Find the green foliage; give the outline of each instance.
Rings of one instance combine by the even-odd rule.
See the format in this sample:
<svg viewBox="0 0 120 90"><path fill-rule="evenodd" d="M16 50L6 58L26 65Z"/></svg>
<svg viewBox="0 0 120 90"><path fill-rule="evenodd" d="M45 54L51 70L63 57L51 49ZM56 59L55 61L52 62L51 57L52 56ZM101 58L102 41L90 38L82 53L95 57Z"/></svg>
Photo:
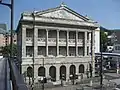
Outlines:
<svg viewBox="0 0 120 90"><path fill-rule="evenodd" d="M9 56L11 51L10 46L11 45L7 45L7 46L1 48L1 52L3 56ZM13 51L12 49L13 53L13 56L16 56L17 54L17 45L15 44L13 44Z"/></svg>
<svg viewBox="0 0 120 90"><path fill-rule="evenodd" d="M107 35L102 29L100 32L101 37L100 35L100 48L102 44L102 51L105 51L107 47L107 41L108 43Z"/></svg>

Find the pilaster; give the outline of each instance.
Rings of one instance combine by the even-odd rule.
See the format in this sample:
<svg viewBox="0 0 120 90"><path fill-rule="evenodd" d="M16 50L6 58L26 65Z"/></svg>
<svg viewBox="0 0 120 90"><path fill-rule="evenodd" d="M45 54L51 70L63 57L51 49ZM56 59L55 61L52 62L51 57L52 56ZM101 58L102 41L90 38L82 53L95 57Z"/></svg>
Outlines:
<svg viewBox="0 0 120 90"><path fill-rule="evenodd" d="M89 34L89 53L92 53L91 52L91 31ZM89 54L89 55L90 55L91 54Z"/></svg>
<svg viewBox="0 0 120 90"><path fill-rule="evenodd" d="M38 52L38 44L37 46L38 38L38 28L34 28L34 44L33 42L34 46L34 57L35 59L38 55L37 56Z"/></svg>
<svg viewBox="0 0 120 90"><path fill-rule="evenodd" d="M46 29L46 56L48 56L48 29Z"/></svg>
<svg viewBox="0 0 120 90"><path fill-rule="evenodd" d="M67 52L67 56L69 56L69 31L67 31L67 37L66 42Z"/></svg>
<svg viewBox="0 0 120 90"><path fill-rule="evenodd" d="M70 77L69 72L69 67L71 66L67 65L66 72L66 80L69 80L69 75Z"/></svg>
<svg viewBox="0 0 120 90"><path fill-rule="evenodd" d="M78 31L76 31L76 56L78 56Z"/></svg>
<svg viewBox="0 0 120 90"><path fill-rule="evenodd" d="M56 81L60 80L60 69L59 71L60 66L58 66L60 65L56 66Z"/></svg>
<svg viewBox="0 0 120 90"><path fill-rule="evenodd" d="M87 56L87 32L84 32L84 56Z"/></svg>
<svg viewBox="0 0 120 90"><path fill-rule="evenodd" d="M59 30L57 30L57 35L56 40L57 52L57 56L59 56Z"/></svg>
<svg viewBox="0 0 120 90"><path fill-rule="evenodd" d="M26 28L24 27L22 27L22 57L26 57Z"/></svg>

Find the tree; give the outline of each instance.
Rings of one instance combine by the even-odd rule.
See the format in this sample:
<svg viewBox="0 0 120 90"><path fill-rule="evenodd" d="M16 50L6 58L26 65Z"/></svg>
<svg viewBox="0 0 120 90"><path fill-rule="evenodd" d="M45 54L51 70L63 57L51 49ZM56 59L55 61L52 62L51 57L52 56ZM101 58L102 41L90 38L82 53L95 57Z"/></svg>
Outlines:
<svg viewBox="0 0 120 90"><path fill-rule="evenodd" d="M102 30L100 31L100 47L102 47L102 51L106 51L106 48L107 48L107 42L108 42L108 39L107 39L107 34L105 33L105 31ZM102 45L102 46L101 46Z"/></svg>
<svg viewBox="0 0 120 90"><path fill-rule="evenodd" d="M1 48L1 52L3 56L9 56L11 51L10 49L10 45L6 45L8 46L5 46ZM13 44L13 56L16 56L17 54L17 45L15 44Z"/></svg>

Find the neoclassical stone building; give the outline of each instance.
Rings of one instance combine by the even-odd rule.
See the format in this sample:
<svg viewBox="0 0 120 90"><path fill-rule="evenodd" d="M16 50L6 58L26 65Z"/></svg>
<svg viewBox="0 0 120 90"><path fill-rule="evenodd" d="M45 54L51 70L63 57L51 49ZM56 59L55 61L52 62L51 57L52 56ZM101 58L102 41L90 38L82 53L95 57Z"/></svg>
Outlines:
<svg viewBox="0 0 120 90"><path fill-rule="evenodd" d="M87 17L85 17L72 10L65 5L63 5L63 4L58 7L49 9L47 10L30 12L26 12L22 13L17 29L18 49L18 55L19 59L21 62L21 69L22 73L28 72L26 71L34 69L34 77L37 82L38 77L45 76L45 77L49 77L54 81L58 81L60 80L62 75L64 75L66 81L70 79L70 75L76 74L80 75L83 74L83 78L86 78L86 74L87 70L89 73L89 65L91 64L93 68L93 72L94 74L94 70L95 44L95 34L96 30L98 32L99 25L95 22ZM96 45L100 44L98 39L97 43L98 42Z"/></svg>

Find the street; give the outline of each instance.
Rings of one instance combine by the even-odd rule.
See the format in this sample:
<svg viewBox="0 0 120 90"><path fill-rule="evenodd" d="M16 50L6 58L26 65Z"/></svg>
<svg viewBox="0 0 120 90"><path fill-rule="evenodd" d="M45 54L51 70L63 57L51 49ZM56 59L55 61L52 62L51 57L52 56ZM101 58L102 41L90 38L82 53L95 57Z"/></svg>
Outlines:
<svg viewBox="0 0 120 90"><path fill-rule="evenodd" d="M0 58L0 90L6 90L6 60L2 58L1 60Z"/></svg>
<svg viewBox="0 0 120 90"><path fill-rule="evenodd" d="M5 58L1 58L0 61L0 90L6 90L10 89L9 75L9 72L8 74L9 71L8 70L9 66L8 68L8 63L6 59Z"/></svg>

